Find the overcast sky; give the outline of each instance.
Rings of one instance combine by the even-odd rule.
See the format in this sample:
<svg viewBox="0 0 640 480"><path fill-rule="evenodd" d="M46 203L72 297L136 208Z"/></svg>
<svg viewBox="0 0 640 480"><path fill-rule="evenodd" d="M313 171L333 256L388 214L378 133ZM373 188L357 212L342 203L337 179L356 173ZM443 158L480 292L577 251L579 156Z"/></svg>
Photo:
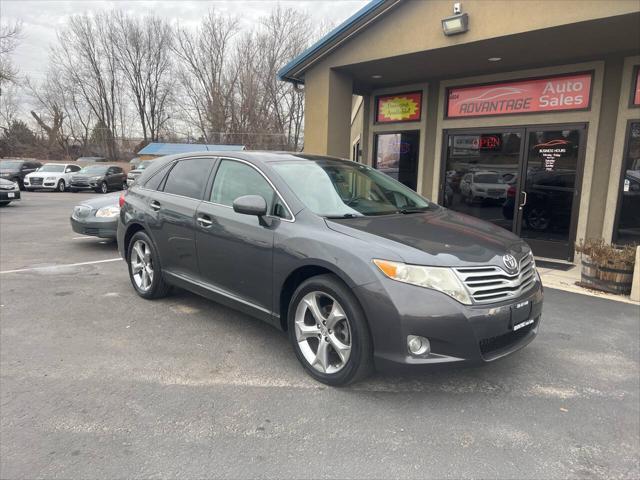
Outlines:
<svg viewBox="0 0 640 480"><path fill-rule="evenodd" d="M23 25L22 40L13 55L14 62L20 68L20 73L39 79L46 73L49 46L56 42L56 31L64 25L67 18L73 14L98 12L119 9L140 16L151 13L174 21L178 21L183 25L196 25L206 12L213 7L217 10L236 15L248 26L267 13L278 3L285 7L291 7L307 12L319 21L326 19L337 25L368 3L367 0L317 0L287 1L253 0L249 1L231 0L207 1L182 0L164 1L138 1L124 0L120 1L76 0L61 1L55 0L0 0L0 18L3 23L21 19Z"/></svg>

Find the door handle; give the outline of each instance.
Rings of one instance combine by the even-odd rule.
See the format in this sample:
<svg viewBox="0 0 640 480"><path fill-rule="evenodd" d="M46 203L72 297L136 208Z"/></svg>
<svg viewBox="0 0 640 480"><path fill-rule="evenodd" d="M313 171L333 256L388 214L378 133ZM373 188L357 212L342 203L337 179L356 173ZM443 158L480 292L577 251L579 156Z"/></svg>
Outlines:
<svg viewBox="0 0 640 480"><path fill-rule="evenodd" d="M159 202L155 200L154 200L150 203L150 207L153 211L157 211L156 212L160 210L161 206Z"/></svg>
<svg viewBox="0 0 640 480"><path fill-rule="evenodd" d="M519 209L522 210L522 208L526 205L527 201L527 192L525 191L520 192L523 194L523 204L522 202L519 206Z"/></svg>
<svg viewBox="0 0 640 480"><path fill-rule="evenodd" d="M207 215L201 215L197 217L197 222L200 226L204 228L208 228L212 226L213 222L211 218Z"/></svg>

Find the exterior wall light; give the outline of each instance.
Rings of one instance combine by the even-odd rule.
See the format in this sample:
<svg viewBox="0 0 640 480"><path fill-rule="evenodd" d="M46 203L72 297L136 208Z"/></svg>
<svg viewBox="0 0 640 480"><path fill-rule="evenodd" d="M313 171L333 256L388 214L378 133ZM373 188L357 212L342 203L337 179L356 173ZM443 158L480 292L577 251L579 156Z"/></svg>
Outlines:
<svg viewBox="0 0 640 480"><path fill-rule="evenodd" d="M455 3L453 9L454 15L441 20L442 24L443 31L446 36L449 36L458 34L463 33L468 31L468 13L462 13L462 11L460 3Z"/></svg>

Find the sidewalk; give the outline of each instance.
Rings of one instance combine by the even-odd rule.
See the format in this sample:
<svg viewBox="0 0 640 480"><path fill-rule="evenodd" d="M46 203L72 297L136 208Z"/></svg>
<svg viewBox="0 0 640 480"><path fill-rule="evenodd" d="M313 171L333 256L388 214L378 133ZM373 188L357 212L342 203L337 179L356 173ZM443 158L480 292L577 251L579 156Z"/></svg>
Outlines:
<svg viewBox="0 0 640 480"><path fill-rule="evenodd" d="M565 271L557 269L538 267L538 271L541 277L543 286L548 288L552 288L580 294L622 302L634 305L640 305L640 303L631 300L629 296L617 295L581 287L575 284L580 281L581 266L578 264Z"/></svg>

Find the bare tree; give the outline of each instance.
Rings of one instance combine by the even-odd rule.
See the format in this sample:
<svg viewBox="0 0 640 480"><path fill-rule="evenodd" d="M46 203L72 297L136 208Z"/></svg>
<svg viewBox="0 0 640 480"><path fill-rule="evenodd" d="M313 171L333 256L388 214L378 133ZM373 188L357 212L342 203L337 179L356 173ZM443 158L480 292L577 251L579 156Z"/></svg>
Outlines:
<svg viewBox="0 0 640 480"><path fill-rule="evenodd" d="M167 119L167 105L172 87L171 76L171 60L172 30L166 22L153 16L146 17L143 21L129 17L121 12L115 12L109 19L112 34L111 39L115 49L117 63L123 74L130 91L139 119L144 141L157 141L160 130Z"/></svg>
<svg viewBox="0 0 640 480"><path fill-rule="evenodd" d="M183 106L183 112L186 121L196 126L205 140L211 142L224 142L223 132L227 132L233 103L233 93L235 82L235 72L229 68L232 39L239 31L239 24L237 19L220 15L212 10L204 19L200 28L194 33L179 27L176 32L176 40L173 50L180 61L179 76L183 91L179 104Z"/></svg>
<svg viewBox="0 0 640 480"><path fill-rule="evenodd" d="M2 96L4 84L16 83L18 76L18 70L11 60L10 56L17 46L17 41L19 40L22 27L21 22L17 21L12 24L0 23L0 96Z"/></svg>
<svg viewBox="0 0 640 480"><path fill-rule="evenodd" d="M113 159L119 157L115 137L118 127L119 116L118 111L122 104L122 81L117 63L115 47L111 40L110 25L106 15L102 14L92 18L86 15L71 17L65 30L58 35L59 44L54 54L54 60L62 69L66 77L70 79L92 111L100 127L107 130L100 138L105 139L105 155Z"/></svg>

